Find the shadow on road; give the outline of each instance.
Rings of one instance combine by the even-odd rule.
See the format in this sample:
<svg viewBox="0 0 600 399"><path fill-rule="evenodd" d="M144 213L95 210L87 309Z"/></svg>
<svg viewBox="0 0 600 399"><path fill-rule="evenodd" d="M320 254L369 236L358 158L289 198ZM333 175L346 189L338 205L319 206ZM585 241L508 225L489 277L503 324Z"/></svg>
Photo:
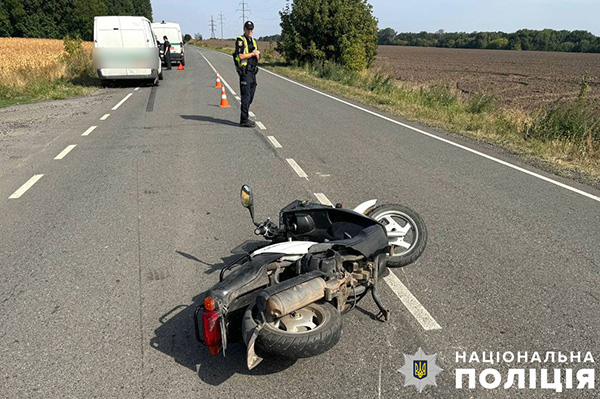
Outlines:
<svg viewBox="0 0 600 399"><path fill-rule="evenodd" d="M120 79L116 80L108 80L103 84L107 87L112 88L133 88L138 87L153 86L153 80L149 79L142 80L128 79Z"/></svg>
<svg viewBox="0 0 600 399"><path fill-rule="evenodd" d="M188 120L200 121L201 122L206 122L225 125L232 126L239 126L239 124L233 121L229 120L221 119L208 116L200 115L181 115L181 118Z"/></svg>
<svg viewBox="0 0 600 399"><path fill-rule="evenodd" d="M280 372L293 365L295 361L270 360L266 359L253 370L248 370L246 364L246 348L243 342L229 343L225 357L222 356L222 352L217 356L210 356L208 349L196 341L193 316L198 305L204 300L206 292L202 292L193 298L191 304L183 304L175 306L159 318L160 325L154 332L154 336L150 341L151 347L171 357L179 364L197 373L202 382L215 386L222 384L235 374L256 375L266 375ZM219 270L230 261L239 257L245 251L252 251L270 243L262 241L246 241L231 251L232 255L223 258L221 263L213 265L201 260L197 257L182 251L174 251L179 255L194 262L210 266L205 273L212 273Z"/></svg>
<svg viewBox="0 0 600 399"><path fill-rule="evenodd" d="M208 266L204 273L207 274L212 274L213 272L221 270L224 266L246 254L250 253L264 246L270 245L271 242L254 240L246 240L241 244L234 248L230 251L231 255L222 258L220 263L213 264L202 260L191 254L178 250L174 251L185 258L199 263Z"/></svg>

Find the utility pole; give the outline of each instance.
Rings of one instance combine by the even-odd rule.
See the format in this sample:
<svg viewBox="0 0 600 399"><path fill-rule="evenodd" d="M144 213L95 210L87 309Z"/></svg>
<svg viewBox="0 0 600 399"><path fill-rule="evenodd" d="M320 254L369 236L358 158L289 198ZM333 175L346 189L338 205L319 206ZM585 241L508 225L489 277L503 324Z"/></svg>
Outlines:
<svg viewBox="0 0 600 399"><path fill-rule="evenodd" d="M248 3L244 2L241 2L239 5L240 8L241 6L241 10L239 7L236 11L243 13L241 17L243 21L245 23L247 19L246 18L246 13L251 13L251 10L247 7L249 7Z"/></svg>
<svg viewBox="0 0 600 399"><path fill-rule="evenodd" d="M211 29L211 39L214 39L215 37L215 27L216 25L212 15L211 16L211 20L209 25Z"/></svg>
<svg viewBox="0 0 600 399"><path fill-rule="evenodd" d="M224 20L222 12L220 13L220 17L221 33L221 39L225 38L223 36L223 22Z"/></svg>

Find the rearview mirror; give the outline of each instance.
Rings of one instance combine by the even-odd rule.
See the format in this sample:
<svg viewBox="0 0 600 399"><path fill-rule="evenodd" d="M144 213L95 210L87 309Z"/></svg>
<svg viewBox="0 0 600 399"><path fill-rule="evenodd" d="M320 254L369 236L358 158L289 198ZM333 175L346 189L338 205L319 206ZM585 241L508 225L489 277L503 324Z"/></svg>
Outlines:
<svg viewBox="0 0 600 399"><path fill-rule="evenodd" d="M249 186L247 185L243 185L241 189L240 196L242 205L249 210L253 222L254 222L254 218L253 197L252 192Z"/></svg>

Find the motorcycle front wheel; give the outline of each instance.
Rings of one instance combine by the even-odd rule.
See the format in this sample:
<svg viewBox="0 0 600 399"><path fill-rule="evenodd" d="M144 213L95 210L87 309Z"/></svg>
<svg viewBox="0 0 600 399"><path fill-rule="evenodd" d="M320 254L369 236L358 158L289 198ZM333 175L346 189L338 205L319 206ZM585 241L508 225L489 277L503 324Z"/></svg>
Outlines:
<svg viewBox="0 0 600 399"><path fill-rule="evenodd" d="M389 204L376 207L366 215L384 225L387 232L389 244L392 252L388 258L387 263L387 267L401 267L412 263L418 259L425 249L427 241L427 231L425 223L419 214L407 207L395 204Z"/></svg>
<svg viewBox="0 0 600 399"><path fill-rule="evenodd" d="M313 303L272 322L265 323L260 331L255 343L255 349L257 354L262 357L274 357L295 359L315 356L323 353L332 348L340 339L342 332L342 318L340 313L332 304L326 303ZM245 318L250 317L255 322L254 308L250 307L246 312Z"/></svg>

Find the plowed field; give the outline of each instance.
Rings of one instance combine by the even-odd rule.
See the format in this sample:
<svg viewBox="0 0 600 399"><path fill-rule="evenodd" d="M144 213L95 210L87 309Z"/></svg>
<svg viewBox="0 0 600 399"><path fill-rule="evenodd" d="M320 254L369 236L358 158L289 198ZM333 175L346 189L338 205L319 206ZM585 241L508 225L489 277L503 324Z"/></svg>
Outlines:
<svg viewBox="0 0 600 399"><path fill-rule="evenodd" d="M575 98L579 92L581 82L586 76L592 80L590 94L600 105L600 54L561 53L549 52L530 52L490 50L452 49L392 46L379 46L375 64L402 81L419 84L439 84L452 86L465 93L482 93L493 94L504 104L530 109L558 101Z"/></svg>

